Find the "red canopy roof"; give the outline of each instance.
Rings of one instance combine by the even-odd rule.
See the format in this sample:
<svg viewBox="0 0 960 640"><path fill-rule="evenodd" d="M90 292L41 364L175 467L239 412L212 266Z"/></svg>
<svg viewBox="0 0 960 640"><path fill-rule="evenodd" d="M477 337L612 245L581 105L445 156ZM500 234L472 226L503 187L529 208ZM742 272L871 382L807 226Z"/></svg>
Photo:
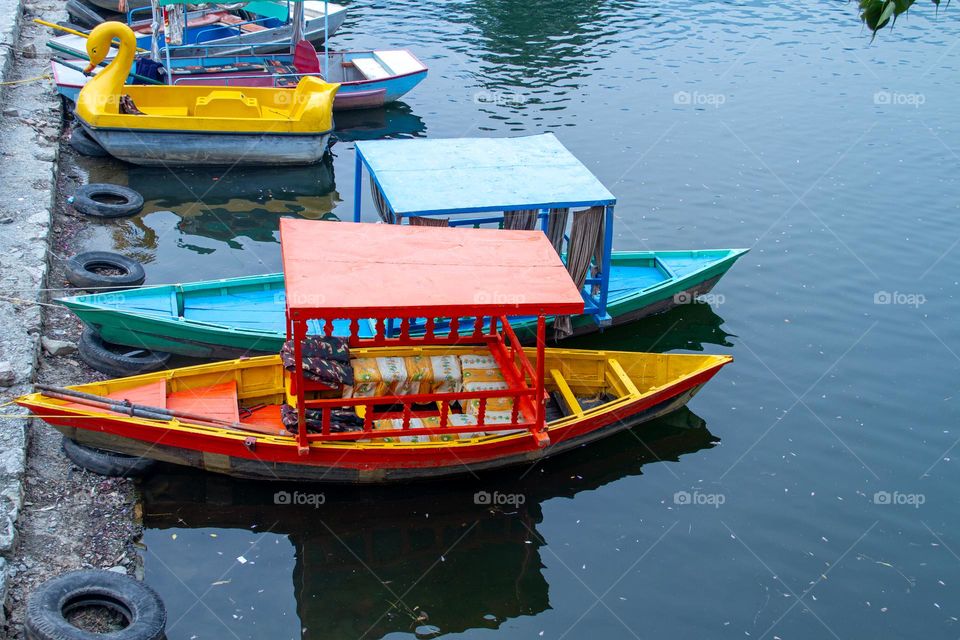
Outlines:
<svg viewBox="0 0 960 640"><path fill-rule="evenodd" d="M583 312L583 299L554 249L542 231L448 228L381 224L341 223L283 218L280 225L287 312L293 317L352 318L500 315L575 314Z"/></svg>

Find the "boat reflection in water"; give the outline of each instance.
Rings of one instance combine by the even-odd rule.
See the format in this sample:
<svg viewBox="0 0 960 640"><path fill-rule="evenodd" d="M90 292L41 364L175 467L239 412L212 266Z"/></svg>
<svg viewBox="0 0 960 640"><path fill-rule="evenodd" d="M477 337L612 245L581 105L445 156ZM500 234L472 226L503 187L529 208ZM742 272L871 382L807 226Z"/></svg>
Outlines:
<svg viewBox="0 0 960 640"><path fill-rule="evenodd" d="M323 493L301 485L243 482L220 476L166 467L144 483L145 580L158 591L168 607L168 638L221 637L381 638L395 632L454 633L476 628L496 628L510 619L537 614L550 608L550 594L540 553L546 541L537 530L543 519L542 503L559 496L568 498L641 473L643 465L710 448L718 441L695 414L685 408L631 433L625 432L542 463L527 477L524 468L453 482L415 484L393 487L322 487ZM493 495L523 497L504 504L489 504Z"/></svg>
<svg viewBox="0 0 960 640"><path fill-rule="evenodd" d="M716 313L711 305L701 302L695 302L676 307L666 312L605 330L570 339L564 346L581 349L601 349L665 353L675 350L704 351L704 345L734 346L727 338L736 337L723 329L724 319Z"/></svg>
<svg viewBox="0 0 960 640"><path fill-rule="evenodd" d="M427 128L423 120L413 112L407 104L398 102L387 107L376 109L356 110L340 112L335 115L333 141L348 142L363 140L394 139L425 137Z"/></svg>

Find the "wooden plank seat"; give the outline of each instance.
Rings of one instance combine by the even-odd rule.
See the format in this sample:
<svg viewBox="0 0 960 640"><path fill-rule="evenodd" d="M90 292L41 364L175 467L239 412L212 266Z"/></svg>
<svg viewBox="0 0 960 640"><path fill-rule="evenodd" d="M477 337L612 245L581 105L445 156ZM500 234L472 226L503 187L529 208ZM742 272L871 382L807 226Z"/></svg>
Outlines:
<svg viewBox="0 0 960 640"><path fill-rule="evenodd" d="M244 72L254 73L255 72L268 72L267 65L249 62L239 61L234 62L226 63L219 65L212 65L208 66L200 65L191 65L174 67L171 71L172 75L177 76L205 75L221 73Z"/></svg>
<svg viewBox="0 0 960 640"><path fill-rule="evenodd" d="M169 393L166 398L166 408L173 410L203 415L219 420L230 422L240 422L237 384L235 380L206 387L202 387Z"/></svg>
<svg viewBox="0 0 960 640"><path fill-rule="evenodd" d="M354 65L367 80L377 80L390 77L390 72L385 69L378 61L373 58L356 57L352 61Z"/></svg>
<svg viewBox="0 0 960 640"><path fill-rule="evenodd" d="M244 32L256 32L264 30L268 28L255 23L247 22L244 18L228 13L224 12L219 14L219 24L223 26L239 26L240 30Z"/></svg>

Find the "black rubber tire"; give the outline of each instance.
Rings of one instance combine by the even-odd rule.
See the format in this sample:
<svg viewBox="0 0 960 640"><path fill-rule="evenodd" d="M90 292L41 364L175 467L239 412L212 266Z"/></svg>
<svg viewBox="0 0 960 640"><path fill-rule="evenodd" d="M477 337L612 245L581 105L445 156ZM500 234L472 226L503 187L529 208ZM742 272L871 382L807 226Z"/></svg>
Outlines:
<svg viewBox="0 0 960 640"><path fill-rule="evenodd" d="M154 590L132 577L108 571L96 570L82 570L66 573L43 583L30 594L26 612L25 628L27 640L96 640L106 638L113 640L160 640L165 638L166 612L163 602ZM70 624L66 617L74 608L99 605L116 611L126 618L128 625L120 631L104 634L88 632Z"/></svg>
<svg viewBox="0 0 960 640"><path fill-rule="evenodd" d="M82 155L92 157L105 157L109 155L103 147L89 136L85 129L79 125L75 125L71 130L71 134L69 142L70 146L76 151Z"/></svg>
<svg viewBox="0 0 960 640"><path fill-rule="evenodd" d="M93 291L97 291L105 289L126 289L138 287L145 281L145 271L140 263L124 256L113 252L94 251L79 254L69 259L65 265L66 277L69 283L75 287ZM105 275L97 273L91 269L98 266L114 268L124 273L117 275Z"/></svg>
<svg viewBox="0 0 960 640"><path fill-rule="evenodd" d="M79 24L82 30L92 29L109 18L103 15L100 11L84 3L77 0L67 0L65 7L72 22Z"/></svg>
<svg viewBox="0 0 960 640"><path fill-rule="evenodd" d="M115 345L108 345L96 332L89 328L85 328L79 341L78 350L81 359L90 367L100 372L113 377L125 377L153 372L166 368L171 357L170 353L160 352ZM111 346L115 347L118 351L112 350Z"/></svg>
<svg viewBox="0 0 960 640"><path fill-rule="evenodd" d="M67 457L77 466L102 476L131 478L144 476L154 469L157 464L155 460L106 451L86 446L64 436L62 440L62 448Z"/></svg>
<svg viewBox="0 0 960 640"><path fill-rule="evenodd" d="M107 218L115 218L124 217L136 214L143 208L144 200L139 193L127 187L104 183L94 183L80 186L73 195L72 206L76 211L89 216ZM96 200L97 196L108 196L121 199L119 203L107 203Z"/></svg>

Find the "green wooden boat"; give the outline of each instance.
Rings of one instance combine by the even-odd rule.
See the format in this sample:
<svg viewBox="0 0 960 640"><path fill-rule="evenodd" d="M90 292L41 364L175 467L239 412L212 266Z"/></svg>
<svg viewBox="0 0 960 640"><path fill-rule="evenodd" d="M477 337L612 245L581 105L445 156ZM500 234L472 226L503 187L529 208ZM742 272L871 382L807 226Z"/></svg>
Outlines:
<svg viewBox="0 0 960 640"><path fill-rule="evenodd" d="M264 275L181 284L153 286L130 290L84 295L57 300L110 343L201 358L231 358L251 354L279 352L285 337L285 300L283 274ZM709 292L746 249L716 250L613 252L608 307L614 325L626 323L688 303ZM574 332L580 334L596 330L596 324L588 315L574 318ZM511 324L520 336L531 336L536 321L520 318ZM346 323L334 329L349 333ZM372 335L373 326L361 328Z"/></svg>

